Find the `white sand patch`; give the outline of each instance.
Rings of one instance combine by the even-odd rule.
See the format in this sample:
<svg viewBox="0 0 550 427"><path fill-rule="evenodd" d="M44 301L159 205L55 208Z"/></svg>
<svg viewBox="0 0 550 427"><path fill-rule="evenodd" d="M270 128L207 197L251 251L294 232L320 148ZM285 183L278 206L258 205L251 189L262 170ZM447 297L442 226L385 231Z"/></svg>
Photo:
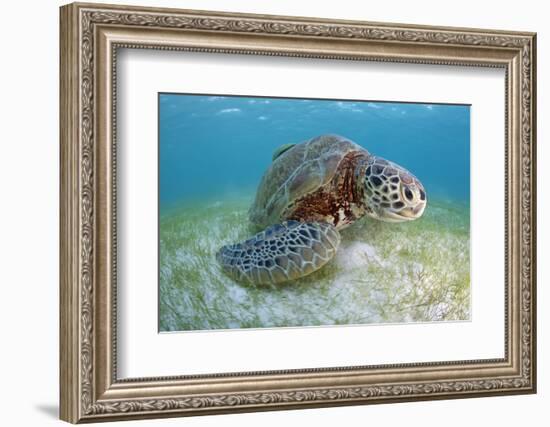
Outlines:
<svg viewBox="0 0 550 427"><path fill-rule="evenodd" d="M246 301L248 296L247 293L244 288L237 286L229 286L227 292L228 296L231 300L233 302L238 304L242 304Z"/></svg>
<svg viewBox="0 0 550 427"><path fill-rule="evenodd" d="M337 266L344 270L348 270L357 268L366 267L372 263L380 265L384 263L377 254L376 248L366 243L360 242L354 242L346 246L341 246L338 251L336 257Z"/></svg>

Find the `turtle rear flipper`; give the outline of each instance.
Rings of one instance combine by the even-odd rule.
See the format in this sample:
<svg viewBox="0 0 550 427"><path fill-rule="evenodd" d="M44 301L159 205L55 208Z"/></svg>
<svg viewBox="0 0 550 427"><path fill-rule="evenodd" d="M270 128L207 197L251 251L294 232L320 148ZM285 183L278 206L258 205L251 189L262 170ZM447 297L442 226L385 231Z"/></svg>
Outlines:
<svg viewBox="0 0 550 427"><path fill-rule="evenodd" d="M335 254L340 243L340 236L335 227L327 223L308 223L289 220L269 227L246 241L239 243L222 247L216 256L224 272L237 281L243 281L258 285L263 284L275 284L301 278L317 270L327 263Z"/></svg>

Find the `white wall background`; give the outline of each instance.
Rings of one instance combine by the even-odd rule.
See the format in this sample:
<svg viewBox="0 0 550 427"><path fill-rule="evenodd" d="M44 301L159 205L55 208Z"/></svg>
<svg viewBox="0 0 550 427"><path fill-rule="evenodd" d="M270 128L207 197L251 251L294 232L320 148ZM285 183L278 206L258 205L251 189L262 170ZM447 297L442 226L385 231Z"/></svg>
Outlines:
<svg viewBox="0 0 550 427"><path fill-rule="evenodd" d="M0 252L0 327L2 343L0 353L0 393L2 425L44 426L62 424L57 419L58 385L58 79L58 6L63 4L57 0L27 1L2 4L0 87ZM542 118L550 116L550 91L545 76L550 75L550 35L544 3L534 0L485 2L466 0L456 2L395 0L390 2L275 0L270 1L224 0L132 0L133 4L188 8L365 20L533 31L538 31L538 89L539 221L538 230L539 260L538 283L539 319L538 323L539 391L537 395L501 397L385 405L258 413L153 421L127 422L123 426L172 425L205 426L236 425L242 426L315 425L396 425L403 422L413 426L513 425L546 426L550 401L550 379L548 365L550 358L550 340L548 336L550 293L545 286L550 274L550 268L544 260L550 255L550 241L542 237L550 235L550 206L547 189L550 179L550 170L542 165L550 164L550 150L546 144L550 127Z"/></svg>

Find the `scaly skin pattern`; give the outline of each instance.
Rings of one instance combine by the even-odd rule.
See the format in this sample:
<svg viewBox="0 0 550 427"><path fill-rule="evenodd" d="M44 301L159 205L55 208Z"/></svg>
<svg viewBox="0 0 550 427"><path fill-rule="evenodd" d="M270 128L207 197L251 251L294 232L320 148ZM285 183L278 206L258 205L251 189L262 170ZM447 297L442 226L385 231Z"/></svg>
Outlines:
<svg viewBox="0 0 550 427"><path fill-rule="evenodd" d="M225 273L238 282L262 285L279 283L296 279L309 274L325 265L335 254L340 243L340 236L334 227L327 223L306 223L295 221L286 221L281 224L273 225L244 242L225 246L217 253L217 259Z"/></svg>
<svg viewBox="0 0 550 427"><path fill-rule="evenodd" d="M366 213L375 218L379 218L383 216L383 211L391 210L394 213L402 215L406 218L416 217L424 209L426 202L426 194L423 186L417 178L409 172L398 165L379 157L374 156L370 156L367 163L367 167L361 180L366 198L369 202L368 204L371 209Z"/></svg>

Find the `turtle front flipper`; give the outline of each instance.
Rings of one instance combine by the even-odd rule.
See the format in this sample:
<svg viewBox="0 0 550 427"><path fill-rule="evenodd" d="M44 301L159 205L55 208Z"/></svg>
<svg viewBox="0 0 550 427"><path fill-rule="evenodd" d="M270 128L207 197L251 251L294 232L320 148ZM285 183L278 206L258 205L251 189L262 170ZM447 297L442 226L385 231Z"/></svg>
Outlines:
<svg viewBox="0 0 550 427"><path fill-rule="evenodd" d="M249 239L243 242L222 247L216 256L224 272L237 281L250 283L258 285L265 284L276 284L304 277L317 270L327 263L335 254L340 243L340 235L333 225L326 223L307 223L290 220L279 224L273 225Z"/></svg>

